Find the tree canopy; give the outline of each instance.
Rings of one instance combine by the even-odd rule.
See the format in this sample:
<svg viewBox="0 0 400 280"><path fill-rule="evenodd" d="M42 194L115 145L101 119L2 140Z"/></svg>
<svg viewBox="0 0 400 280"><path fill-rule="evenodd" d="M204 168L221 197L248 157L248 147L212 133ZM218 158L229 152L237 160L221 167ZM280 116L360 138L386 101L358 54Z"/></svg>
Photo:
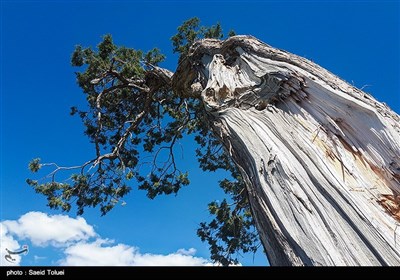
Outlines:
<svg viewBox="0 0 400 280"><path fill-rule="evenodd" d="M207 206L212 217L211 221L200 223L197 233L201 240L209 244L211 259L223 265L227 265L238 262L237 256L242 252L255 252L260 245L248 201L247 194L241 175L209 125L209 118L199 95L180 95L175 91L172 81L173 73L158 66L166 59L159 49L155 48L146 52L136 49L115 45L111 35L106 34L96 48L77 45L71 57L71 64L78 69L76 76L77 82L88 102L84 108L71 107L71 115L80 117L85 129L84 133L94 145L93 158L78 166L61 166L55 163L42 163L39 158L34 159L28 164L31 172L38 172L43 166L50 169L42 179L27 179L28 184L47 198L49 207L66 211L76 208L77 214L82 215L86 207L99 207L102 215L107 214L116 204L125 203L123 199L133 186L145 191L150 199L163 194L176 194L181 188L190 184L188 172L176 164L175 156L179 151L176 146L180 139L186 135L193 135L198 145L196 153L200 167L205 171L214 171L222 169L230 172L231 177L218 182L220 186L229 197L221 202L213 201ZM203 38L223 39L224 35L220 23L210 27L200 26L199 18L191 18L178 27L177 34L171 37L174 52L179 55L179 62L184 61L193 43ZM228 36L235 35L234 31L230 31Z"/></svg>

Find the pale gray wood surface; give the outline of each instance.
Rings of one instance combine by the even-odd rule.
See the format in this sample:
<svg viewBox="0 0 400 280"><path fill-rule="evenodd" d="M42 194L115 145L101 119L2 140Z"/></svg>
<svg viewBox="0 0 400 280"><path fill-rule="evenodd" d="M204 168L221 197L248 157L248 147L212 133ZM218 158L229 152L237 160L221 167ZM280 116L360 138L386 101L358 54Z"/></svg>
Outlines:
<svg viewBox="0 0 400 280"><path fill-rule="evenodd" d="M209 113L213 129L240 168L246 182L251 206L262 242L267 252L271 265L400 265L400 231L397 227L400 216L399 208L400 174L400 117L382 103L307 59L271 47L250 36L234 36L225 41L203 40L193 45L189 58L181 62L173 78L174 89L180 94L196 96L200 94Z"/></svg>

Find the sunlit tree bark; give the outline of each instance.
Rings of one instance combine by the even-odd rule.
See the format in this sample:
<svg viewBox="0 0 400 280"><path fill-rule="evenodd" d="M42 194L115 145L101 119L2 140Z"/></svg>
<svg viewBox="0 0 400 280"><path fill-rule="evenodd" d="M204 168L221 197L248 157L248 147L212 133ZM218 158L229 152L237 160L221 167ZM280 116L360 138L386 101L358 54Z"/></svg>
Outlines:
<svg viewBox="0 0 400 280"><path fill-rule="evenodd" d="M370 95L352 86L309 60L271 47L250 36L234 36L224 41L207 39L196 42L191 48L187 57L181 61L172 81L173 90L181 96L192 96L201 95L215 134L223 143L226 150L236 163L245 179L251 207L258 231L271 265L400 265L400 252L398 223L400 216L399 206L400 176L400 117L384 104L377 101Z"/></svg>

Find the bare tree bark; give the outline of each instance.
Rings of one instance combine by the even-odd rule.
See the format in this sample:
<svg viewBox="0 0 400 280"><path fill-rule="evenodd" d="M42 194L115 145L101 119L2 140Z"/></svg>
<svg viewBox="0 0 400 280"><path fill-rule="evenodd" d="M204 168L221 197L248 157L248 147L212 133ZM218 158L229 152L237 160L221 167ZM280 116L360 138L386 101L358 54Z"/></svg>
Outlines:
<svg viewBox="0 0 400 280"><path fill-rule="evenodd" d="M205 39L194 44L187 58L182 61L173 77L172 85L177 94L184 96L201 96L209 114L209 118L216 136L220 138L245 178L251 206L262 242L272 265L400 265L400 252L398 223L400 219L400 118L384 104L342 80L309 60L271 47L250 36L235 36L224 41Z"/></svg>

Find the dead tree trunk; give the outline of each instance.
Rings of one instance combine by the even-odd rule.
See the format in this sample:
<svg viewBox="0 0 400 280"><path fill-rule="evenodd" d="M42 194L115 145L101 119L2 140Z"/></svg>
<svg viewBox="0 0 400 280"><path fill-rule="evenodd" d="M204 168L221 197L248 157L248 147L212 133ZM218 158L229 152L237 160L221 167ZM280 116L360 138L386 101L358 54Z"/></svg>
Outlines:
<svg viewBox="0 0 400 280"><path fill-rule="evenodd" d="M208 39L195 43L186 59L181 61L173 80L173 88L181 95L201 95L207 110L215 133L221 140L245 178L251 206L259 233L271 265L400 265L400 231L397 227L400 216L400 118L384 104L308 60L271 47L250 36L236 36L224 41Z"/></svg>

